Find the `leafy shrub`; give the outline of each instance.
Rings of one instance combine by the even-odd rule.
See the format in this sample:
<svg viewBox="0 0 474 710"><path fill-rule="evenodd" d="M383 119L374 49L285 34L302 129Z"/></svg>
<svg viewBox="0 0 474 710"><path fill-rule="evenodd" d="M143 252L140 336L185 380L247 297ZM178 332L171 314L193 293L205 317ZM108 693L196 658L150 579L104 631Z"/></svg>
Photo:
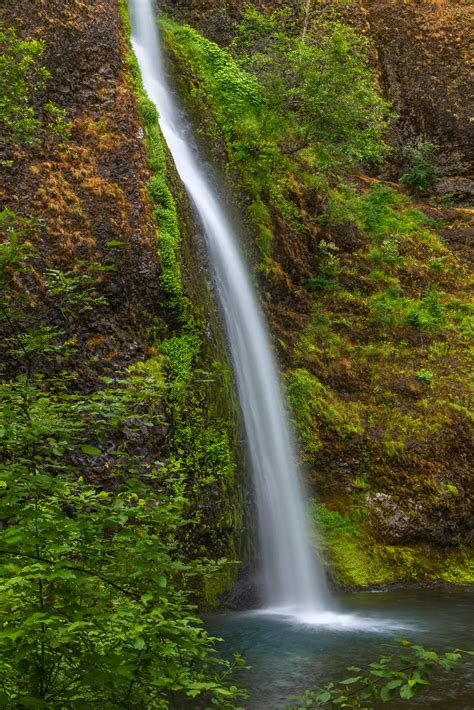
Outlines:
<svg viewBox="0 0 474 710"><path fill-rule="evenodd" d="M425 227L429 226L430 220L421 212L412 207L406 197L390 187L380 184L375 184L370 191L366 192L360 199L356 199L354 206L356 214L363 228L370 237L391 239L398 235L412 235L418 233Z"/></svg>
<svg viewBox="0 0 474 710"><path fill-rule="evenodd" d="M158 112L155 105L151 100L146 97L141 97L139 107L141 116L143 121L146 126L153 126L157 124L159 119Z"/></svg>
<svg viewBox="0 0 474 710"><path fill-rule="evenodd" d="M341 707L361 710L376 706L373 704L394 700L397 696L402 700L410 700L422 692L440 672L453 670L463 657L474 655L474 652L457 649L440 654L436 652L402 639L396 639L398 645L392 653L388 652L377 661L364 668L353 666L346 668L353 675L338 682L331 682L315 691L308 691L304 697L296 698L297 705L288 706L287 710L296 710L306 708Z"/></svg>
<svg viewBox="0 0 474 710"><path fill-rule="evenodd" d="M446 267L446 255L441 257L432 257L428 260L427 265L430 270L434 271L439 272L443 271Z"/></svg>
<svg viewBox="0 0 474 710"><path fill-rule="evenodd" d="M440 328L445 323L445 313L443 305L439 302L439 293L435 290L430 292L420 301L408 306L405 317L405 322L419 329L428 329L435 330Z"/></svg>
<svg viewBox="0 0 474 710"><path fill-rule="evenodd" d="M419 381L425 384L429 384L432 382L433 378L433 373L430 371L422 368L416 372L416 376Z"/></svg>
<svg viewBox="0 0 474 710"><path fill-rule="evenodd" d="M267 207L261 199L255 199L249 206L248 211L250 216L257 224L261 224L268 225L271 221L270 213Z"/></svg>
<svg viewBox="0 0 474 710"><path fill-rule="evenodd" d="M381 247L383 259L386 262L390 264L397 264L400 260L400 255L398 247L398 241L394 237L390 237L383 240Z"/></svg>
<svg viewBox="0 0 474 710"><path fill-rule="evenodd" d="M361 161L381 161L388 148L382 139L389 113L387 103L380 97L370 65L368 41L363 35L337 21L312 22L303 40L296 35L287 10L268 15L248 7L228 52L199 35L195 30L164 18L162 22L167 43L193 82L193 90L210 108L213 117L206 127L213 138L223 140L227 155L227 165L239 172L243 187L251 199L249 214L258 229L257 244L267 266L270 253L270 216L278 213L290 228L299 233L303 228L299 206L290 194L293 187L291 173L297 168L302 184L327 184L327 174L347 167ZM315 167L319 175L324 175L324 179L317 179ZM328 284L321 278L322 287Z"/></svg>
<svg viewBox="0 0 474 710"><path fill-rule="evenodd" d="M428 293L423 299L417 300L401 296L399 287L391 287L376 293L370 297L372 316L375 322L391 328L409 326L422 330L430 330L435 331L441 329L446 322L445 308L440 301L440 294L435 290Z"/></svg>
<svg viewBox="0 0 474 710"><path fill-rule="evenodd" d="M17 36L14 28L0 29L0 124L7 137L27 143L32 143L49 134L55 134L63 137L67 134L68 126L65 120L65 113L51 102L46 102L42 107L43 118L34 106L34 101L51 75L41 63L41 58L44 51L44 40L20 40Z"/></svg>
<svg viewBox="0 0 474 710"><path fill-rule="evenodd" d="M428 192L432 188L434 183L438 177L438 170L433 161L433 157L437 149L435 144L424 142L426 143L419 143L415 146L406 146L403 152L403 156L410 166L409 170L402 175L400 182L409 186L420 192Z"/></svg>
<svg viewBox="0 0 474 710"><path fill-rule="evenodd" d="M273 237L273 233L267 226L261 225L259 228L257 237L256 238L256 243L259 250L263 257L266 258L270 257Z"/></svg>
<svg viewBox="0 0 474 710"><path fill-rule="evenodd" d="M323 290L332 290L336 288L340 271L340 260L337 255L338 247L332 242L327 242L322 239L318 246L320 257L320 261L317 275L308 280L307 286L310 291Z"/></svg>
<svg viewBox="0 0 474 710"><path fill-rule="evenodd" d="M91 267L89 265L89 272L75 273L77 272L64 272L57 269L46 269L44 272L46 289L49 295L57 299L61 311L66 318L72 315L76 315L85 313L107 304L107 299L97 293L97 278L90 273Z"/></svg>
<svg viewBox="0 0 474 710"><path fill-rule="evenodd" d="M213 657L213 642L200 627L184 592L180 591L202 563L188 563L176 547L175 531L185 524L182 514L184 501L163 494L163 473L149 468L138 478L133 473L134 461L118 450L108 477L115 490L103 491L84 481L90 459L102 455L100 443L105 427L114 420L132 416L132 395L143 402L153 395L145 378L140 389L136 381L88 398L45 389L45 380L21 380L1 386L2 402L1 419L5 459L0 469L2 531L0 535L3 597L0 677L2 707L28 706L54 708L86 706L91 703L120 708L168 707L172 696L208 694L218 700L231 698L235 693L219 681L231 666ZM73 452L80 450L87 456L78 469L71 464Z"/></svg>
<svg viewBox="0 0 474 710"><path fill-rule="evenodd" d="M382 139L389 113L388 105L379 95L369 60L369 43L366 37L342 22L319 15L308 23L302 36L294 25L294 13L286 9L265 15L249 5L238 27L232 49L234 55L245 69L255 75L261 84L270 111L286 119L286 129L281 136L283 147L289 154L308 148L312 149L320 167L330 170L363 161L380 161L388 150Z"/></svg>
<svg viewBox="0 0 474 710"><path fill-rule="evenodd" d="M164 384L160 367L137 367L108 379L93 393L75 392L73 379L63 372L60 376L48 375L67 353L66 334L45 324L32 304L22 302L15 288L15 275L31 271L31 252L21 249L22 229L3 214L11 240L0 251L1 320L15 324L11 336L2 344L5 357L18 359L19 376L0 383L0 439L3 445L0 466L0 557L2 605L2 633L0 637L0 707L7 708L32 707L53 709L90 707L135 709L166 708L191 698L230 709L241 693L230 680L233 664L217 657L214 641L205 633L187 594L197 576L217 571L220 565L187 557L179 533L188 523L184 512L187 506L171 461L150 463L131 451L123 430L143 432L161 422L164 403ZM76 311L91 305L87 289L84 301L81 280L55 271L49 274L52 286L69 298L81 297ZM226 453L215 436L210 453L219 466L226 464ZM170 361L181 352L170 344ZM95 484L98 472L106 479L102 487ZM72 317L67 324L69 336L75 324Z"/></svg>

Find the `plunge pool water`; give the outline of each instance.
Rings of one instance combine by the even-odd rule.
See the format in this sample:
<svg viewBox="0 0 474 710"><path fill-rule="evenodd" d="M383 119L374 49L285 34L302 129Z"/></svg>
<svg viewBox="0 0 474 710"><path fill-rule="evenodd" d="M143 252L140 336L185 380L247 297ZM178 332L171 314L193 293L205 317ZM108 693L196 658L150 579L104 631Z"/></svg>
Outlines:
<svg viewBox="0 0 474 710"><path fill-rule="evenodd" d="M224 639L220 649L230 656L235 651L241 652L252 670L241 671L241 681L251 694L245 706L251 710L283 710L294 696L331 680L340 680L353 674L344 670L349 665L364 666L389 652L387 645L400 637L438 651L459 648L474 650L474 586L454 589L424 589L342 594L335 598L342 615L330 617L322 615L321 623L301 624L284 615L258 612L230 613L208 617L206 625L211 633ZM453 672L441 674L425 693L410 702L400 701L381 703L380 707L395 708L413 707L417 709L474 710L474 661L468 660Z"/></svg>

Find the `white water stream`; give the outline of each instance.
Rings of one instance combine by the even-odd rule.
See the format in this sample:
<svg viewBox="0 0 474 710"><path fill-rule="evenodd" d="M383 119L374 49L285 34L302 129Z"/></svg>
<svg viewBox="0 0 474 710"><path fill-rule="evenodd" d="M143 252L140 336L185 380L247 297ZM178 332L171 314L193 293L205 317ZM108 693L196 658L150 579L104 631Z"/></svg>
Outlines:
<svg viewBox="0 0 474 710"><path fill-rule="evenodd" d="M328 607L325 581L311 551L303 491L278 379L278 374L265 324L235 235L214 187L199 165L203 162L188 141L189 127L184 124L166 75L152 0L129 0L132 28L132 42L140 67L145 90L159 111L161 129L174 160L177 170L200 217L205 233L217 291L225 322L248 444L256 496L262 562L264 570L267 609L279 609L297 617L310 618L318 616Z"/></svg>

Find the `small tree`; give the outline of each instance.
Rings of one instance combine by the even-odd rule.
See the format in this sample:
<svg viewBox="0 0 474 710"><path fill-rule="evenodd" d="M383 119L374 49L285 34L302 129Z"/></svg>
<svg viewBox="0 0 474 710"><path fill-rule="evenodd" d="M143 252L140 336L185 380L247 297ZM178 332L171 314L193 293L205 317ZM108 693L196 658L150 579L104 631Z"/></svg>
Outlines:
<svg viewBox="0 0 474 710"><path fill-rule="evenodd" d="M314 151L318 164L328 170L335 170L360 162L380 162L389 149L382 139L390 116L389 105L380 95L370 63L370 42L365 36L336 19L321 14L309 22L302 35L294 20L294 14L287 10L266 15L248 7L238 28L232 47L235 55L244 67L259 78L271 109L287 117L287 129L282 139L286 153L294 153L309 147Z"/></svg>
<svg viewBox="0 0 474 710"><path fill-rule="evenodd" d="M37 99L50 77L48 70L41 63L45 43L41 40L20 40L13 28L4 29L0 28L0 130L3 140L14 139L28 144L35 142L49 133L64 135L67 129L63 111L49 101L36 107Z"/></svg>
<svg viewBox="0 0 474 710"><path fill-rule="evenodd" d="M426 143L419 143L415 146L405 146L403 152L403 156L410 168L400 177L400 182L409 186L417 191L422 193L430 191L438 177L438 170L433 159L437 149L435 144L424 142Z"/></svg>

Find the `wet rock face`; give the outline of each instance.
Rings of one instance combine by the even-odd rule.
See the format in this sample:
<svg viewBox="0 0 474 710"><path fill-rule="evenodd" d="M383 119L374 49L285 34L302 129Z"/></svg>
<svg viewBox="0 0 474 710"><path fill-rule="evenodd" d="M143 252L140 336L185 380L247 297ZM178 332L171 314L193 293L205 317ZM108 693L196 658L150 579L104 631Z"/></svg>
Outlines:
<svg viewBox="0 0 474 710"><path fill-rule="evenodd" d="M415 3L380 1L363 3L367 8L371 33L377 45L385 89L392 100L399 117L396 127L400 144L430 142L440 145L439 157L442 175L472 175L472 148L474 129L470 119L473 76L468 70L470 63L469 50L473 27L471 3L465 0ZM452 186L446 185L447 190L452 192Z"/></svg>
<svg viewBox="0 0 474 710"><path fill-rule="evenodd" d="M159 0L158 5L179 21L188 23L198 28L207 37L223 45L227 44L232 32L233 26L240 18L247 4L247 0L185 0L185 3L180 0ZM251 4L262 10L273 10L287 7L291 4L283 0L254 0Z"/></svg>
<svg viewBox="0 0 474 710"><path fill-rule="evenodd" d="M262 606L264 598L263 589L263 582L260 562L257 560L244 563L240 566L235 583L231 590L221 596L221 603L224 608L234 610L244 610L260 608Z"/></svg>
<svg viewBox="0 0 474 710"><path fill-rule="evenodd" d="M86 271L95 265L105 267L97 277L97 292L107 302L82 315L76 324L78 344L70 363L77 373L77 380L86 389L94 386L99 377L143 357L147 353L146 329L163 316L163 300L159 285L160 272L156 236L146 197L147 163L133 94L130 89L125 69L122 30L115 0L98 0L94 3L54 0L32 3L28 0L19 0L3 9L2 18L6 25L13 25L22 39L42 38L45 44L42 61L52 75L38 102L52 101L64 111L71 126L70 138L62 146L58 141L20 151L19 146L7 148L12 151L13 165L4 172L5 190L2 204L22 216L39 218L42 227L30 236L35 249L34 266L39 274L49 267L65 272ZM37 299L37 316L63 330L65 325L56 300L47 295L42 282L21 284Z"/></svg>
<svg viewBox="0 0 474 710"><path fill-rule="evenodd" d="M447 486L439 495L426 499L410 497L400 500L385 492L367 493L365 497L367 508L371 516L371 523L379 539L390 544L400 544L426 541L440 545L468 545L472 542L474 535L472 514L465 500L461 499L454 486Z"/></svg>
<svg viewBox="0 0 474 710"><path fill-rule="evenodd" d="M436 184L435 189L436 194L441 195L451 194L458 199L465 200L472 200L474 197L474 180L468 178L468 177L459 176L447 177L449 176L441 178Z"/></svg>
<svg viewBox="0 0 474 710"><path fill-rule="evenodd" d="M94 101L98 89L108 80L114 80L120 68L120 61L118 14L113 12L113 4L104 0L92 4L80 3L63 3L53 0L35 3L18 0L12 13L19 30L46 39L45 62L56 79L48 88L48 93L59 102L62 97L75 93L75 98L71 100L71 104L79 105L86 99ZM113 99L113 95L103 96L106 107ZM109 58L108 62L104 62L105 55Z"/></svg>

